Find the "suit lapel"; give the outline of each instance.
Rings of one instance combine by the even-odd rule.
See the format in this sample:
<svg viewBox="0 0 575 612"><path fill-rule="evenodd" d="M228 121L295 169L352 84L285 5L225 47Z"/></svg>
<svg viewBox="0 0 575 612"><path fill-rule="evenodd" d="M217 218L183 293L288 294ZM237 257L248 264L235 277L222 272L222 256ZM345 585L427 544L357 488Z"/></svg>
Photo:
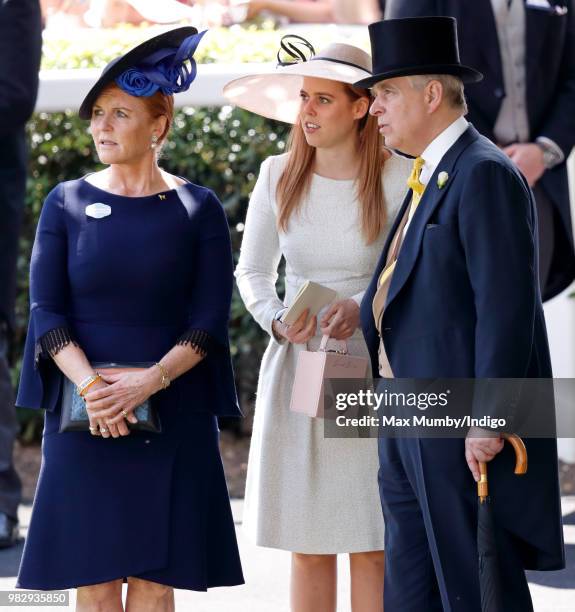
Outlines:
<svg viewBox="0 0 575 612"><path fill-rule="evenodd" d="M387 236L383 249L376 267L375 273L368 289L368 293L372 293L372 299L377 289L377 284L382 271L386 265L388 254L392 244L395 235L399 227L407 209L410 205L412 192L409 190L394 220L391 228Z"/></svg>
<svg viewBox="0 0 575 612"><path fill-rule="evenodd" d="M393 222L392 226L386 239L382 253L377 268L379 274L382 270L386 263L389 251L392 245L394 237L399 227L407 209L410 206L412 191L409 189L399 210Z"/></svg>
<svg viewBox="0 0 575 612"><path fill-rule="evenodd" d="M456 176L457 170L456 163L459 157L467 147L479 137L478 132L471 125L447 152L439 163L426 188L423 197L414 214L401 248L390 284L386 305L386 309L405 284L415 265L421 246L427 223L447 193ZM444 187L440 188L437 184L437 177L442 172L447 172L449 177Z"/></svg>
<svg viewBox="0 0 575 612"><path fill-rule="evenodd" d="M542 45L546 39L547 29L551 20L549 14L544 11L526 8L525 9L525 45L526 67L526 82L529 83L533 81L533 76L540 68L540 63L542 59ZM560 3L551 1L550 4L553 6ZM524 0L525 6L528 0Z"/></svg>
<svg viewBox="0 0 575 612"><path fill-rule="evenodd" d="M411 200L411 191L410 189L404 199L403 203L394 220L388 234L381 254L370 283L362 300L361 311L362 326L366 332L372 328L375 330L375 326L372 311L372 304L377 288L377 284L382 271L386 264L387 257L391 244L407 208Z"/></svg>

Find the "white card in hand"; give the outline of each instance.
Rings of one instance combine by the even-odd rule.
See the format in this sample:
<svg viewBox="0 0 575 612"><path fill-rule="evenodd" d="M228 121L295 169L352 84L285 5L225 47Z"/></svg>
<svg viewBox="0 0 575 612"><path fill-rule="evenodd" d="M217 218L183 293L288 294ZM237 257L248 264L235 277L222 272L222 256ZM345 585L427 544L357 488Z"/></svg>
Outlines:
<svg viewBox="0 0 575 612"><path fill-rule="evenodd" d="M337 292L329 288L312 281L307 281L302 286L294 298L292 303L281 317L281 321L287 325L292 325L301 315L306 309L310 309L308 316L316 316L322 308L331 303L337 296Z"/></svg>

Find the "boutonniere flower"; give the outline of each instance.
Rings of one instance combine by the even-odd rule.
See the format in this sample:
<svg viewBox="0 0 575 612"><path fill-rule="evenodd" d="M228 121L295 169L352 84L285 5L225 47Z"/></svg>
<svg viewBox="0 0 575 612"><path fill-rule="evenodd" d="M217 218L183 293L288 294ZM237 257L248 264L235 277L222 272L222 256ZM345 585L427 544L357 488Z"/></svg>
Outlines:
<svg viewBox="0 0 575 612"><path fill-rule="evenodd" d="M447 172L443 171L439 173L437 180L437 186L441 189L445 186L449 178L449 176Z"/></svg>

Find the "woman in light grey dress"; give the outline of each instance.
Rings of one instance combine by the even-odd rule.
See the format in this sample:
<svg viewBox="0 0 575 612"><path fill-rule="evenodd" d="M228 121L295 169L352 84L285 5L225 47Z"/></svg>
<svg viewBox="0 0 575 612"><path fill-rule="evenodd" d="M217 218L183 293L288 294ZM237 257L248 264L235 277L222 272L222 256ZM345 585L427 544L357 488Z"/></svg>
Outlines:
<svg viewBox="0 0 575 612"><path fill-rule="evenodd" d="M271 338L261 364L249 461L243 523L258 545L292 551L292 610L332 612L336 609L336 553L350 553L352 610L356 612L380 612L383 606L384 528L377 483L377 439L328 439L323 436L323 421L288 410L299 351L317 349L324 332L336 339L347 339L349 354L369 357L359 326L359 303L368 284L393 217L401 202L410 168L409 162L384 151L374 117L369 116L370 92L350 85L371 71L370 56L351 45L333 44L309 60L282 66L273 74L245 76L228 84L223 93L234 103L262 115L294 123L288 153L265 159L250 201L236 278L245 306ZM315 318L303 316L289 328L278 320L305 280L312 280L337 291L338 299ZM276 292L277 268L282 256L286 258L285 299L282 303ZM294 55L305 55L307 43L297 43ZM281 48L293 50L293 40L283 40Z"/></svg>

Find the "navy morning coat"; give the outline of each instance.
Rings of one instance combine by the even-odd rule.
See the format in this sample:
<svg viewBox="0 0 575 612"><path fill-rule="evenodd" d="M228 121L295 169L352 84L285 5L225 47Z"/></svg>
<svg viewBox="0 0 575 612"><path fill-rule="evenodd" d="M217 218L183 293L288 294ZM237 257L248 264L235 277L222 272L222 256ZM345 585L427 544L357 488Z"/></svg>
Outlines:
<svg viewBox="0 0 575 612"><path fill-rule="evenodd" d="M390 232L374 275L361 304L361 321L374 372L378 373L378 349L381 336L395 378L550 378L552 374L545 323L538 281L537 228L533 195L525 180L512 163L493 143L470 126L444 156L428 184L405 237L390 285L380 330L376 329L372 309L378 278L385 264L390 243L411 199L411 191L407 196ZM496 521L517 537L524 567L532 569L560 569L564 564L564 558L556 447L556 439L525 439L529 457L529 472L518 479L507 461L494 461L490 468ZM446 172L449 178L442 188L437 182L439 172ZM453 461L466 461L462 455Z"/></svg>

